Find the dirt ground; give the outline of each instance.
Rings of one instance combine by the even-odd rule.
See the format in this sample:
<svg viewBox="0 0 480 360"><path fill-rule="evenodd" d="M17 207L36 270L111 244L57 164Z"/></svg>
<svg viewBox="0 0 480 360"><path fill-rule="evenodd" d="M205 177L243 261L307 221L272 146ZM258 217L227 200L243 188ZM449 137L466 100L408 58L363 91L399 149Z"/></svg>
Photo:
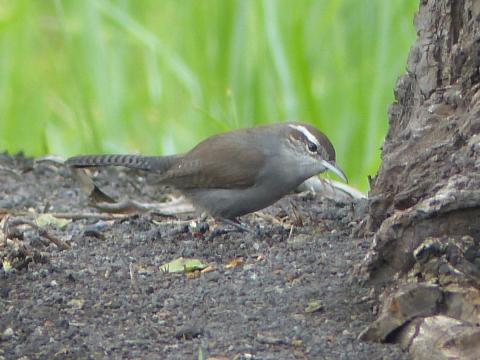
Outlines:
<svg viewBox="0 0 480 360"><path fill-rule="evenodd" d="M161 218L150 214L132 215L117 219L77 219L60 228L50 224L45 230L71 246L66 250L59 250L56 245L49 245L45 233L25 225L8 230L5 221L12 227L20 219L34 219L33 213L67 213L82 214L95 211L65 168L46 163L33 164L31 158L0 156L0 215L13 241L0 241L0 258L29 260L28 266L18 270L0 270L0 359L101 359L105 358L154 359L407 359L406 355L394 346L360 342L356 337L374 317L375 300L369 289L356 282L352 274L353 267L360 262L372 240L350 237L353 228L366 215L366 202L338 203L313 196L291 195L263 212L277 218L297 223L292 232L273 221L253 215L243 217L242 222L257 230L255 234L229 233L210 238L211 229L204 234L173 218ZM145 201L160 201L166 196L152 179L127 170L107 169L94 174L96 183L116 198L130 198ZM196 258L211 266L212 271L191 273L167 273L159 269L161 265L179 257ZM184 215L179 220L197 219L194 215ZM22 215L17 212L29 210L33 215Z"/></svg>

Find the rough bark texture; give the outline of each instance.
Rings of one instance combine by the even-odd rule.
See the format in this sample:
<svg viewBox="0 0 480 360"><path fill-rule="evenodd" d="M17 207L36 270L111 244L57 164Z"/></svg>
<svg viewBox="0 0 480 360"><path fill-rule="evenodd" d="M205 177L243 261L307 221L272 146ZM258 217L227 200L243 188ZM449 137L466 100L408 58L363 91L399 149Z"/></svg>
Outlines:
<svg viewBox="0 0 480 360"><path fill-rule="evenodd" d="M385 341L397 340L417 358L431 358L431 352L422 351L426 344L440 346L435 358L461 357L466 359L480 349L475 341L480 335L474 324L480 322L478 305L480 282L480 78L480 0L422 0L415 21L418 37L410 52L406 74L399 79L395 92L396 101L389 109L389 131L382 150L382 165L372 187L368 225L369 230L375 233L374 242L363 269L371 283L386 285L379 318L364 334L365 339ZM462 332L461 338L456 339L447 329L454 323Z"/></svg>

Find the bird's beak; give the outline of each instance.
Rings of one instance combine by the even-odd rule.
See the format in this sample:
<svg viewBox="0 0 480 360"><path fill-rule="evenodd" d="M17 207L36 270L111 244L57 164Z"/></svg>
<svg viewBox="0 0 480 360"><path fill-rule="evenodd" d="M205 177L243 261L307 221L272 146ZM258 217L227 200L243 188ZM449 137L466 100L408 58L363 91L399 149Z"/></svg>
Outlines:
<svg viewBox="0 0 480 360"><path fill-rule="evenodd" d="M347 184L348 182L348 180L345 174L341 168L334 162L329 162L325 160L323 160L322 163L322 165L326 168L331 171L339 177L343 179Z"/></svg>

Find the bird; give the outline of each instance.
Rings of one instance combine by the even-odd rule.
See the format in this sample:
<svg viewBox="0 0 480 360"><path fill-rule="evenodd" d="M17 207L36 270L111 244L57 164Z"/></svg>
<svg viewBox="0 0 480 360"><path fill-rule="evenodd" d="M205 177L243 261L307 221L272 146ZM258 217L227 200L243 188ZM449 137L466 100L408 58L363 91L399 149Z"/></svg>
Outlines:
<svg viewBox="0 0 480 360"><path fill-rule="evenodd" d="M196 208L205 211L216 220L239 225L237 218L262 209L271 205L294 190L307 179L328 170L348 182L346 175L336 163L336 155L334 147L326 135L311 125L305 123L285 122L235 130L212 136L204 140L186 153L166 156L120 155L87 155L75 156L67 159L66 164L73 168L82 168L112 166L120 166L142 170L158 174L158 183L174 187L190 200Z"/></svg>

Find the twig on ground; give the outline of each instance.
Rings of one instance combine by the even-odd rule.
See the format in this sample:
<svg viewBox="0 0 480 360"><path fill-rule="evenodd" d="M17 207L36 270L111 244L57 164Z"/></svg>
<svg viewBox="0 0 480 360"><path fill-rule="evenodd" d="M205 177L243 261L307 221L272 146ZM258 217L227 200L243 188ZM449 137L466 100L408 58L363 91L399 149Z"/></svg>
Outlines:
<svg viewBox="0 0 480 360"><path fill-rule="evenodd" d="M270 222L275 224L284 226L285 224L283 221L269 214L268 214L262 212L258 211L253 214L253 215L258 217L268 222Z"/></svg>
<svg viewBox="0 0 480 360"><path fill-rule="evenodd" d="M138 291L139 289L136 277L134 265L135 264L131 263L129 265L129 272L131 284L131 286L134 290Z"/></svg>
<svg viewBox="0 0 480 360"><path fill-rule="evenodd" d="M3 232L4 232L5 240L11 235L13 235L13 229L21 225L26 225L31 227L37 231L40 236L45 238L56 245L59 249L65 250L70 249L70 245L69 245L46 230L40 227L32 221L27 219L21 218L15 218L13 219L9 218L5 220Z"/></svg>
<svg viewBox="0 0 480 360"><path fill-rule="evenodd" d="M290 228L289 234L287 240L287 242L290 240L293 234L294 229L294 225L293 224Z"/></svg>

